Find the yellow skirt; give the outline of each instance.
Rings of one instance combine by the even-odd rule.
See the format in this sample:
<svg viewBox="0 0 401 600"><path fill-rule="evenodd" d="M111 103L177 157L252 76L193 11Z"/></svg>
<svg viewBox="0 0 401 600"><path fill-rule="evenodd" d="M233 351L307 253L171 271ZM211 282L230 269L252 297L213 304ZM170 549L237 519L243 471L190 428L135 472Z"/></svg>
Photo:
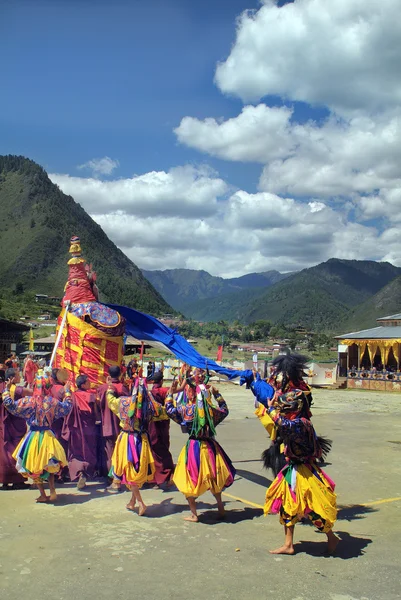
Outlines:
<svg viewBox="0 0 401 600"><path fill-rule="evenodd" d="M13 453L13 457L16 461L16 468L24 477L33 479L37 482L40 480L46 480L50 474L58 473L62 468L68 464L64 450L60 443L56 438L51 430L45 430L43 431L28 431L24 437L23 437Z"/></svg>
<svg viewBox="0 0 401 600"><path fill-rule="evenodd" d="M130 488L131 486L135 485L140 488L145 483L153 480L155 471L155 465L147 434L141 434L137 432L130 432L122 431L117 438L111 461L111 467L109 476L119 480Z"/></svg>
<svg viewBox="0 0 401 600"><path fill-rule="evenodd" d="M203 440L189 439L179 455L175 471L173 476L173 480L178 489L187 497L197 497L210 490L214 495L220 493L223 489L232 485L235 475L235 470L229 458L220 445L213 439Z"/></svg>
<svg viewBox="0 0 401 600"><path fill-rule="evenodd" d="M289 464L283 468L267 490L264 508L265 514L272 513L284 513L286 524L294 524L299 517L308 516L314 521L320 521L325 532L332 528L337 516L336 495L334 491L335 485L325 472L314 463L309 464Z"/></svg>

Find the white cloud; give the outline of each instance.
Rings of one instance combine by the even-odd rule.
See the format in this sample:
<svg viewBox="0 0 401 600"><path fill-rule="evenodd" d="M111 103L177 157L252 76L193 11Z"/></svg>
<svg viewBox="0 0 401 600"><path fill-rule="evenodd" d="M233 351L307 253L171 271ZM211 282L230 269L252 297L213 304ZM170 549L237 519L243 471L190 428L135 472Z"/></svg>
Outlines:
<svg viewBox="0 0 401 600"><path fill-rule="evenodd" d="M338 114L347 114L357 111L374 111L397 106L401 103L401 70L400 51L401 27L399 0L301 0L278 7L272 0L264 0L262 7L257 12L247 11L239 18L236 40L227 59L217 66L215 81L224 93L235 94L245 101L256 101L267 95L273 95L314 104L327 106Z"/></svg>
<svg viewBox="0 0 401 600"><path fill-rule="evenodd" d="M301 124L291 121L291 111L286 108L270 108L262 103L256 107L246 106L238 117L218 122L214 119L200 120L186 116L176 130L178 140L191 147L227 160L259 162L266 165L260 179L260 190L302 196L322 196L327 197L360 193L370 193L382 187L396 187L400 185L401 169L401 117L397 114L385 114L372 117L354 117L347 121L331 116L320 125L312 121Z"/></svg>
<svg viewBox="0 0 401 600"><path fill-rule="evenodd" d="M151 202L143 203L143 197L132 196L132 191L137 191L136 185L131 188L131 180L101 181L86 180L51 174L52 180L59 184L63 191L73 195L101 226L109 237L141 268L152 269L180 268L205 269L215 275L231 277L250 272L269 270L292 271L316 264L332 257L364 259L380 259L390 255L401 262L397 253L398 239L395 235L390 239L385 238L373 227L348 221L349 205L330 206L316 198L306 203L290 197L283 198L269 192L249 193L240 189L227 197L228 185L210 172L201 175L190 166L170 171L170 186L176 181L178 189L182 189L181 175L188 181L204 180L199 192L201 200L182 196L178 206L168 185L166 195L158 195L165 188L152 173L139 176L148 182L153 181L154 187L147 191ZM217 202L216 190L224 195ZM131 191L126 197L124 190L127 186Z"/></svg>
<svg viewBox="0 0 401 600"><path fill-rule="evenodd" d="M180 142L214 156L228 160L248 162L264 162L287 155L294 151L295 139L291 139L290 122L292 111L287 108L271 108L263 104L257 106L245 106L238 117L225 121L208 118L203 121L190 117L184 117L175 132Z"/></svg>
<svg viewBox="0 0 401 600"><path fill-rule="evenodd" d="M387 260L401 266L400 235L401 227L401 22L398 17L399 0L297 0L280 8L266 0L258 11L244 13L238 23L237 37L228 59L217 67L216 82L223 92L236 95L247 101L258 101L271 93L286 99L327 107L330 116L320 121L297 121L297 114L311 114L305 105L271 107L263 103L244 106L239 115L229 119L184 117L175 132L180 143L223 160L260 163L259 193L235 190L210 168L186 166L118 180L102 181L96 177L100 174L110 175L118 164L107 157L89 162L81 167L93 168L94 177L86 178L57 174L50 176L63 190L79 201L111 238L140 267L150 269L181 268L205 269L213 274L227 277L271 269L291 271L314 265L330 258Z"/></svg>
<svg viewBox="0 0 401 600"><path fill-rule="evenodd" d="M91 178L87 179L60 174L50 174L52 181L58 184L64 192L70 194L92 214L104 214L121 210L128 215L147 217L158 216L177 216L182 217L189 216L204 217L216 213L218 209L218 198L224 195L228 189L227 184L221 179L216 176L212 170L206 167L197 168L190 166L172 168L169 172L151 172L130 178L110 181L103 181Z"/></svg>
<svg viewBox="0 0 401 600"><path fill-rule="evenodd" d="M92 170L94 176L105 175L111 175L115 169L119 167L119 161L111 159L112 158L105 156L107 157L93 159L77 167L79 169L85 169Z"/></svg>

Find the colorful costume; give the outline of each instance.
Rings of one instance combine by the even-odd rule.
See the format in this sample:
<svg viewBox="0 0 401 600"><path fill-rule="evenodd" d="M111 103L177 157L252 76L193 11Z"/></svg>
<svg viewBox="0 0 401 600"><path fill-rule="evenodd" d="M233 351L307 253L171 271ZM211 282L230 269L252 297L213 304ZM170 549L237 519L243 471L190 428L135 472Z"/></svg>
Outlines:
<svg viewBox="0 0 401 600"><path fill-rule="evenodd" d="M174 464L170 449L170 420L164 412L160 417L155 417L149 424L149 428L148 433L155 464L155 475L154 480L156 484L160 485L166 483L171 479L174 469ZM164 405L166 397L168 392L168 388L163 388L161 383L155 383L152 388L151 393L153 397L159 404Z"/></svg>
<svg viewBox="0 0 401 600"><path fill-rule="evenodd" d="M64 450L51 429L54 420L68 415L72 407L71 399L69 394L65 394L65 398L62 402L48 395L51 385L50 379L38 376L35 381L34 395L14 400L8 391L3 392L3 403L7 410L13 415L21 417L25 420L29 428L25 435L18 445L13 454L18 472L27 478L32 478L37 484L48 478L49 474L57 473L67 462Z"/></svg>
<svg viewBox="0 0 401 600"><path fill-rule="evenodd" d="M115 397L112 387L107 393L106 397L110 410L119 417L121 430L117 438L111 461L109 476L120 481L130 489L134 486L141 488L143 484L154 480L155 467L148 437L148 424L151 419L162 414L163 408L147 392L146 383L141 380L137 379L135 383L132 396Z"/></svg>
<svg viewBox="0 0 401 600"><path fill-rule="evenodd" d="M104 384L97 389L97 400L100 404L101 418L101 435L102 435L100 456L98 460L100 467L101 474L107 476L111 468L111 460L117 438L120 430L118 417L111 411L107 402L106 396L109 388L109 384ZM116 379L112 379L111 387L113 388L115 397L125 396L129 396L129 391L125 384Z"/></svg>
<svg viewBox="0 0 401 600"><path fill-rule="evenodd" d="M94 393L86 390L76 390L72 396L73 402L71 411L68 417L64 420L63 431L63 438L68 444L68 452L67 452L69 472L71 481L77 480L81 475L87 479L93 478L95 474L97 463L97 433L95 408L96 402L96 397Z"/></svg>
<svg viewBox="0 0 401 600"><path fill-rule="evenodd" d="M322 457L322 446L309 419L309 411L308 400L302 390L295 390L286 394L278 395L275 401L275 406L268 408L269 415L275 423L279 425L280 433L284 443L284 453L287 463L280 472L267 490L264 509L265 514L272 513L280 513L280 522L286 526L293 526L303 516L309 517L318 529L326 533L331 530L336 519L337 510L336 503L335 484L317 465L317 461Z"/></svg>
<svg viewBox="0 0 401 600"><path fill-rule="evenodd" d="M214 438L216 426L225 419L228 414L228 408L226 403L220 395L216 396L219 408L212 405L210 392L203 383L195 386L188 385L178 398L176 407L171 396L167 397L165 405L168 416L182 426L182 431L189 434L189 438L178 458L173 480L179 490L187 497L197 497L209 490L215 495L220 493L223 489L232 485L235 475L235 470L228 456Z"/></svg>
<svg viewBox="0 0 401 600"><path fill-rule="evenodd" d="M66 317L58 347L56 353L54 367L68 370L71 381L81 374L86 374L95 387L105 382L108 375L108 368L112 365L120 365L123 358L123 334L125 330L125 319L115 310L97 301L96 275L92 270L91 265L87 265L81 255L80 239L74 235L71 239L70 252L72 256L68 262L69 272L62 303L63 309L59 316L58 323L58 331L62 324L64 316Z"/></svg>
<svg viewBox="0 0 401 600"><path fill-rule="evenodd" d="M17 471L13 454L16 448L27 431L26 423L24 419L9 412L1 402L0 404L0 483L5 484L20 484L24 482L24 478ZM23 397L24 388L20 386L11 385L9 393L13 401L17 401ZM1 382L2 390L3 391L5 384Z"/></svg>
<svg viewBox="0 0 401 600"><path fill-rule="evenodd" d="M24 378L29 387L33 385L36 374L38 370L38 368L36 364L32 359L28 357L25 363L23 373Z"/></svg>

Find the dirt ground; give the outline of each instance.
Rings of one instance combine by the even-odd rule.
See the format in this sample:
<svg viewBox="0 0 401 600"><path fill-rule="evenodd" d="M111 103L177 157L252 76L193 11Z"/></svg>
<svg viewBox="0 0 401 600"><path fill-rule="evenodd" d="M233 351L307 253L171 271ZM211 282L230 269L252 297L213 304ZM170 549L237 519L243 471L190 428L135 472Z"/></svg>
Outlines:
<svg viewBox="0 0 401 600"><path fill-rule="evenodd" d="M333 448L325 468L337 485L339 512L335 530L341 539L336 556L324 558L325 537L308 524L296 526L296 553L293 557L269 555L268 550L281 544L283 535L277 516L264 517L262 513L265 492L272 475L263 470L259 455L268 444L266 433L253 414L253 398L251 393L233 384L222 384L220 388L230 407L230 415L218 428L218 439L232 459L237 470L236 482L225 493L227 521L216 520L212 496L207 494L198 499L202 522L195 524L182 521L187 509L185 499L178 491L144 490L142 495L149 507L147 516L141 517L125 510L128 493L111 496L105 492L105 483L94 482L80 493L72 484L60 486L58 505L37 505L34 501L37 493L33 491L0 491L0 600L19 600L25 596L46 600L70 600L75 597L92 599L140 597L152 600L216 599L335 600L371 600L400 598L401 468L401 395L359 391L319 390L314 391L313 420L318 432L333 439ZM171 423L172 451L175 459L186 440L179 427Z"/></svg>

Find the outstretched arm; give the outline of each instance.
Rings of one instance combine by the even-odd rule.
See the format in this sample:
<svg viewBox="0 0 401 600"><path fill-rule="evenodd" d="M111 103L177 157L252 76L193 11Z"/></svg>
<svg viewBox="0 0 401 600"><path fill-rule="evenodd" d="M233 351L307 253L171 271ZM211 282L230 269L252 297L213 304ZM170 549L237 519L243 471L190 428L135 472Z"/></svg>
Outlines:
<svg viewBox="0 0 401 600"><path fill-rule="evenodd" d="M216 407L212 407L213 415L213 422L215 426L222 422L227 416L229 414L229 410L227 405L224 399L220 393L219 393L218 389L212 386L211 388L211 392L218 404L218 408Z"/></svg>

